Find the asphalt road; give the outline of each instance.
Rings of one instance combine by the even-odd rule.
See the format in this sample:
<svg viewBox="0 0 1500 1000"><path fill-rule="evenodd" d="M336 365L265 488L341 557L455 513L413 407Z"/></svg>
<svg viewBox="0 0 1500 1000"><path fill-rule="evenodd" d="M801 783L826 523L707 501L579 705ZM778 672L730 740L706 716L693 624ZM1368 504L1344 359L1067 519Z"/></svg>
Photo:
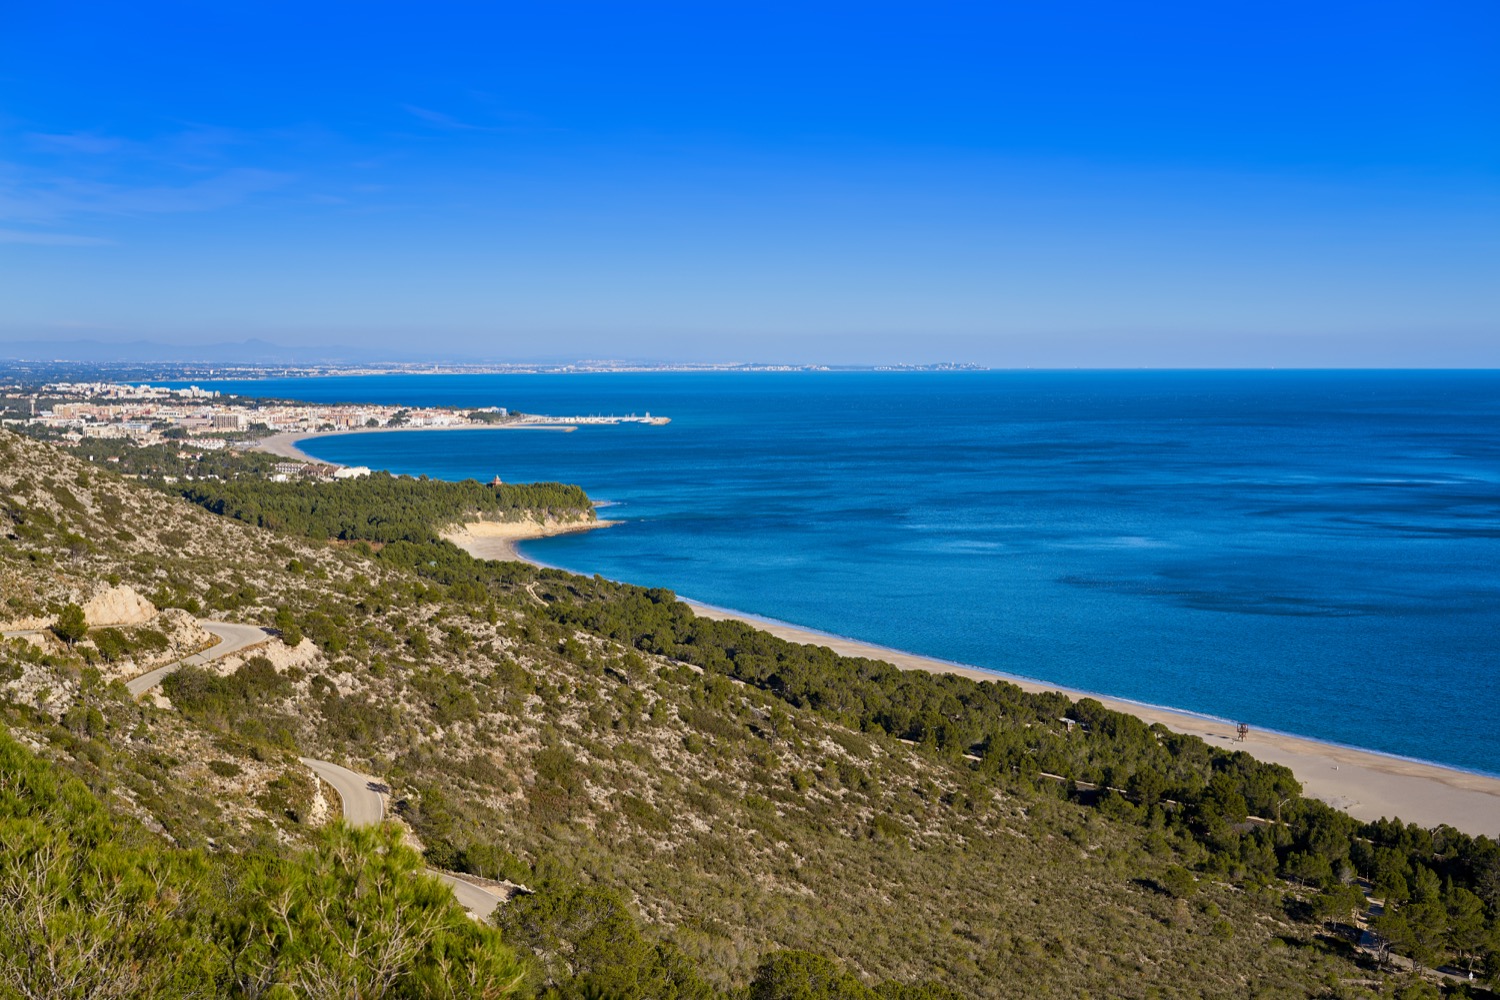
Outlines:
<svg viewBox="0 0 1500 1000"><path fill-rule="evenodd" d="M127 688L132 696L138 696L160 683L163 678L183 665L200 665L266 641L270 635L260 627L230 623L204 621L200 623L204 629L219 638L219 643L205 650L176 662L144 673L126 682Z"/></svg>
<svg viewBox="0 0 1500 1000"><path fill-rule="evenodd" d="M301 757L302 762L337 791L342 801L345 820L356 827L378 824L385 816L385 795L389 788L378 779L329 762ZM487 919L501 901L499 897L476 885L444 872L428 869L428 873L439 878L449 885L460 904L482 919Z"/></svg>
<svg viewBox="0 0 1500 1000"><path fill-rule="evenodd" d="M377 779L329 762L300 758L303 762L338 792L342 801L345 820L355 826L376 825L384 819L387 786ZM159 684L163 678L183 665L200 665L258 644L269 638L269 634L259 627L230 623L202 621L204 629L220 638L218 643L201 652L147 672L126 682L131 696L138 696ZM479 886L444 872L428 869L428 873L439 878L449 885L460 904L482 919L487 919L501 901L499 897ZM4 632L5 637L22 636L29 632Z"/></svg>
<svg viewBox="0 0 1500 1000"><path fill-rule="evenodd" d="M480 887L444 872L428 869L428 873L437 877L449 885L460 905L483 920L488 920L501 901L499 897Z"/></svg>
<svg viewBox="0 0 1500 1000"><path fill-rule="evenodd" d="M372 826L380 823L384 817L384 797L387 787L379 780L333 763L303 757L301 761L337 791L343 804L344 819L352 826Z"/></svg>

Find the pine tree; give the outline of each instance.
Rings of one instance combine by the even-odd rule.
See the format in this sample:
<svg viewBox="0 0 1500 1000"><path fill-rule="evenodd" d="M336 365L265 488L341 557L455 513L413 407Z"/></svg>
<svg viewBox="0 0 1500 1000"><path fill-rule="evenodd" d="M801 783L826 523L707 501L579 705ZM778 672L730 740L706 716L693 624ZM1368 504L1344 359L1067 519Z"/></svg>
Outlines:
<svg viewBox="0 0 1500 1000"><path fill-rule="evenodd" d="M88 624L83 610L77 603L68 603L59 613L51 629L57 637L65 642L71 648L77 641L86 637L88 633Z"/></svg>

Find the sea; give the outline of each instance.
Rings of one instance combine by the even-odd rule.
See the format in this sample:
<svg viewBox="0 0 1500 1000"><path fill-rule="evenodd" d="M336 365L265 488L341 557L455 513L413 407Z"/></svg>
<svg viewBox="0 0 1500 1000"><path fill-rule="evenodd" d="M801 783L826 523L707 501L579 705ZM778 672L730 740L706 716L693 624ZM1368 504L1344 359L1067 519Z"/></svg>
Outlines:
<svg viewBox="0 0 1500 1000"><path fill-rule="evenodd" d="M556 567L675 591L692 599L861 640L1065 686L1491 774L1500 772L1500 372L1384 371L944 372L660 373L348 376L212 383L221 391L287 399L506 408L553 415L652 414L671 418L666 426L584 426L575 431L472 431L332 436L304 443L317 459L445 479L555 480L582 485L617 527L523 544L527 555Z"/></svg>

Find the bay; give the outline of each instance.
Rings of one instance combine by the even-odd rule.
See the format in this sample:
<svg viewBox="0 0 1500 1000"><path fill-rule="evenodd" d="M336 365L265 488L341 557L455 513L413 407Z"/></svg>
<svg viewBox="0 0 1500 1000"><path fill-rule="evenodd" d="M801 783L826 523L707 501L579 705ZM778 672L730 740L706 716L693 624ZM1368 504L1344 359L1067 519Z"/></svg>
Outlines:
<svg viewBox="0 0 1500 1000"><path fill-rule="evenodd" d="M1493 724L1500 689L1500 372L1201 372L731 373L344 376L212 384L222 391L305 400L504 407L554 415L651 412L672 418L667 426L582 427L575 432L497 431L347 435L308 440L303 449L321 459L447 479L558 480L582 485L620 525L605 531L525 543L528 555L566 569L671 589L695 599L855 638L1078 688L1465 768L1500 774Z"/></svg>

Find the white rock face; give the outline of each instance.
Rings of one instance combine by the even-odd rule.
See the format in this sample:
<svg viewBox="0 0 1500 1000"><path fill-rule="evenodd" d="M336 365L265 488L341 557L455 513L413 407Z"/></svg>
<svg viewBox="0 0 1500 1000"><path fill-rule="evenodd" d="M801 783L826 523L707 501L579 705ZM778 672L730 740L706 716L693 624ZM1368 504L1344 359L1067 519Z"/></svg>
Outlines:
<svg viewBox="0 0 1500 1000"><path fill-rule="evenodd" d="M185 610L177 608L169 608L160 612L153 623L154 627L166 634L171 645L168 655L173 660L195 652L214 641L214 637L204 630L195 617Z"/></svg>
<svg viewBox="0 0 1500 1000"><path fill-rule="evenodd" d="M0 622L0 630L5 632L16 631L45 630L53 624L54 617L33 617L12 619Z"/></svg>
<svg viewBox="0 0 1500 1000"><path fill-rule="evenodd" d="M133 625L147 622L156 616L157 610L152 603L137 593L130 586L119 586L99 592L82 606L90 628L108 625Z"/></svg>
<svg viewBox="0 0 1500 1000"><path fill-rule="evenodd" d="M297 647L287 647L279 638L254 649L249 655L263 655L269 659L277 671L281 672L293 667L305 667L315 661L320 655L318 648L311 639L304 637Z"/></svg>
<svg viewBox="0 0 1500 1000"><path fill-rule="evenodd" d="M269 660L276 672L284 672L292 667L305 668L319 660L321 652L312 640L304 637L297 647L288 647L279 639L273 638L266 642L246 650L215 660L209 667L224 675L232 674L250 658L262 656ZM335 678L336 685L341 677Z"/></svg>

